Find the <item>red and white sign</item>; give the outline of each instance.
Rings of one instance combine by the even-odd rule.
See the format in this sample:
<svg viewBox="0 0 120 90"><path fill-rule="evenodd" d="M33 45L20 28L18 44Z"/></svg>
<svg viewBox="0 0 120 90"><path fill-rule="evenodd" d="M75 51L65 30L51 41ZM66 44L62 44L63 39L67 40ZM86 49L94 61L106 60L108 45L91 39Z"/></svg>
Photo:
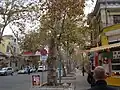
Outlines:
<svg viewBox="0 0 120 90"><path fill-rule="evenodd" d="M23 56L33 56L35 54L33 52L27 51L28 52L23 52Z"/></svg>
<svg viewBox="0 0 120 90"><path fill-rule="evenodd" d="M42 54L38 51L36 51L35 55L40 55Z"/></svg>

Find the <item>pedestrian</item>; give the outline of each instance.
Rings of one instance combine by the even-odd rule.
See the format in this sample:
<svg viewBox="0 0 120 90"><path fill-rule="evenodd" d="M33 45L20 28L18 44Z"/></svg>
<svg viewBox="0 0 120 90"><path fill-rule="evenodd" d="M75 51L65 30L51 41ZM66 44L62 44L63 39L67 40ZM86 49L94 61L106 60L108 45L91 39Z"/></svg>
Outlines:
<svg viewBox="0 0 120 90"><path fill-rule="evenodd" d="M76 66L75 71L76 73L80 71L79 70Z"/></svg>
<svg viewBox="0 0 120 90"><path fill-rule="evenodd" d="M93 76L93 72L91 70L90 72L89 70L87 79L88 83L92 86L91 87L95 86L95 80Z"/></svg>
<svg viewBox="0 0 120 90"><path fill-rule="evenodd" d="M28 75L30 75L30 67L27 67Z"/></svg>
<svg viewBox="0 0 120 90"><path fill-rule="evenodd" d="M83 77L84 76L84 72L85 72L84 66L83 65L82 72Z"/></svg>
<svg viewBox="0 0 120 90"><path fill-rule="evenodd" d="M93 74L94 72L94 77L96 81L95 86L87 90L116 90L116 89L109 86L108 86L106 81L105 80L106 77L105 70L102 66L98 66L95 68Z"/></svg>

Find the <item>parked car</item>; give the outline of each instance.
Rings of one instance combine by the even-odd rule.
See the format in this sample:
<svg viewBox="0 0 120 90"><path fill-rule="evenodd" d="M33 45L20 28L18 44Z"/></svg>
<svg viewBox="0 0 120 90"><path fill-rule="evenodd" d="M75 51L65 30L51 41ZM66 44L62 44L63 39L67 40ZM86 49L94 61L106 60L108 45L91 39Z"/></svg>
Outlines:
<svg viewBox="0 0 120 90"><path fill-rule="evenodd" d="M32 73L36 72L36 69L34 68L30 68L30 73Z"/></svg>
<svg viewBox="0 0 120 90"><path fill-rule="evenodd" d="M25 68L23 69L18 71L18 74L28 74L28 72L27 68Z"/></svg>
<svg viewBox="0 0 120 90"><path fill-rule="evenodd" d="M7 68L2 68L0 71L0 75L5 75L5 76L9 75L13 75L14 72L12 67L5 67Z"/></svg>
<svg viewBox="0 0 120 90"><path fill-rule="evenodd" d="M45 69L46 71L45 66L41 66L43 65L39 66L37 71L40 72L45 71Z"/></svg>

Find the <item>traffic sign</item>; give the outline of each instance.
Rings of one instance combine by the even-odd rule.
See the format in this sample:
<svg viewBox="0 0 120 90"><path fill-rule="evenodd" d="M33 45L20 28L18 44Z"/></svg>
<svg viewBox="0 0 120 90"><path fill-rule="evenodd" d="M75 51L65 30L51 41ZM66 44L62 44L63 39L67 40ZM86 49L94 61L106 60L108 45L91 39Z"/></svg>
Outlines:
<svg viewBox="0 0 120 90"><path fill-rule="evenodd" d="M42 49L41 51L40 49L40 52L42 56L46 56L47 54L47 50L46 49Z"/></svg>
<svg viewBox="0 0 120 90"><path fill-rule="evenodd" d="M47 60L48 56L47 55L43 56L41 54L40 59L40 60L45 61Z"/></svg>

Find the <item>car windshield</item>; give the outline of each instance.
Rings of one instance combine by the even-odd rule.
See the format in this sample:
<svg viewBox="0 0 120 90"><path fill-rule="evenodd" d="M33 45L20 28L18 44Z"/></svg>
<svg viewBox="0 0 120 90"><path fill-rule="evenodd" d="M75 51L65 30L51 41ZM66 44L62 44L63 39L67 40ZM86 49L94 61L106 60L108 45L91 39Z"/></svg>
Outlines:
<svg viewBox="0 0 120 90"><path fill-rule="evenodd" d="M43 66L39 66L39 68L43 68Z"/></svg>

